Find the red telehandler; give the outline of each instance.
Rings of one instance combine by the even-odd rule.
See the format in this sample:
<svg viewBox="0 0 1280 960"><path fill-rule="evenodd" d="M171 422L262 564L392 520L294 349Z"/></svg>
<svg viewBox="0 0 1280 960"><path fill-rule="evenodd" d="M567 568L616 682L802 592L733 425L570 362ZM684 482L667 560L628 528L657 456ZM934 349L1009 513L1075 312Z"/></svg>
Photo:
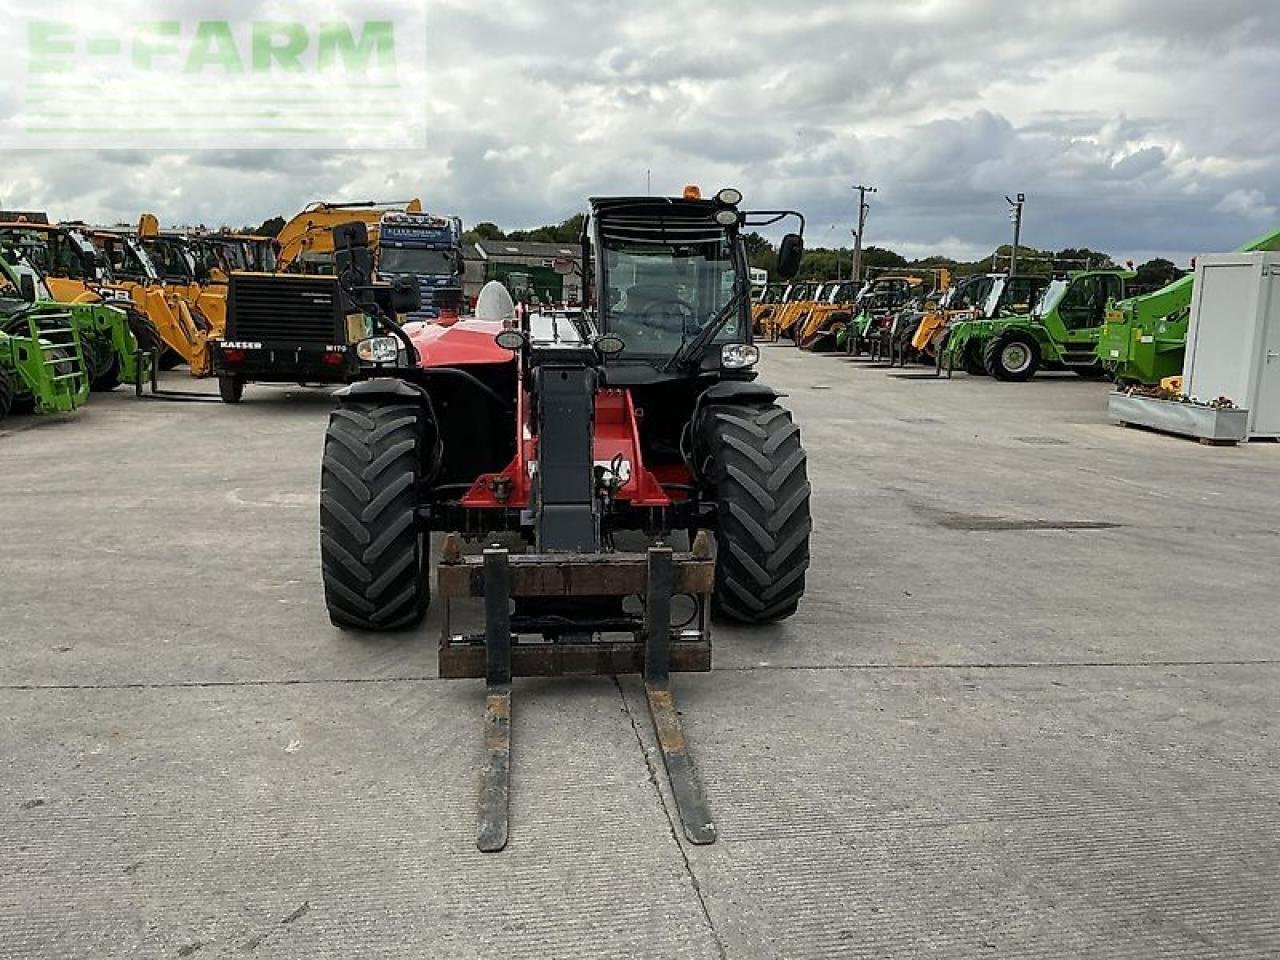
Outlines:
<svg viewBox="0 0 1280 960"><path fill-rule="evenodd" d="M671 694L670 673L711 669L711 616L747 624L767 624L794 614L804 592L811 526L806 456L797 426L774 390L755 379L759 349L752 343L748 266L742 231L797 218L801 227L780 245L779 273L794 277L803 252L803 218L791 211L743 212L738 190L724 190L709 200L692 187L680 198L630 197L592 199L581 243L588 303L582 310L520 314L500 286L485 290L475 316L450 325L381 323L380 334L357 345L363 361L382 367L342 392L328 428L322 468L321 535L323 577L330 618L341 628L379 631L414 627L427 611L430 532L445 533L436 576L443 611L438 670L443 678L485 678L487 689L479 848L498 851L507 844L512 677L640 673L685 833L691 843L714 843L715 830ZM361 286L370 259L360 224L339 230L337 260L350 295L374 310L372 287ZM483 631L468 634L457 629L456 610L483 597ZM646 551L625 552L614 543L623 534L645 534ZM524 550L492 545L499 533L524 543ZM480 554L463 551L467 541L485 546ZM688 534L690 550L672 548Z"/></svg>

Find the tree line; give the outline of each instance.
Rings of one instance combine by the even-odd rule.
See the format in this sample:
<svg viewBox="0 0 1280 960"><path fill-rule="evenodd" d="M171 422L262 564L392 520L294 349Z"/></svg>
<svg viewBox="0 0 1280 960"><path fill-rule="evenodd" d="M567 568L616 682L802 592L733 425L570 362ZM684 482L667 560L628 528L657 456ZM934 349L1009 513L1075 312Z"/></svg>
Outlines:
<svg viewBox="0 0 1280 960"><path fill-rule="evenodd" d="M865 247L862 253L864 270L875 273L898 269L919 271L945 269L955 278L990 272L1005 272L1008 268L1011 249L1007 244L995 249L989 256L971 262L940 256L911 260L892 250L876 246ZM1089 269L1112 269L1118 266L1109 254L1087 248L1069 248L1053 251L1024 246L1019 248L1018 270L1022 274L1043 275ZM528 229L507 231L491 221L480 222L464 232L464 244L468 246L483 241L541 242L567 244L576 243L581 237L585 216L577 214L559 223ZM847 279L851 277L853 252L850 248L807 248L798 280ZM1133 282L1134 289L1157 289L1186 274L1166 258L1155 258L1134 268L1137 275ZM767 238L753 232L744 235L751 265L775 273L777 247ZM276 236L287 222L281 217L273 217L257 228L245 228L261 235Z"/></svg>

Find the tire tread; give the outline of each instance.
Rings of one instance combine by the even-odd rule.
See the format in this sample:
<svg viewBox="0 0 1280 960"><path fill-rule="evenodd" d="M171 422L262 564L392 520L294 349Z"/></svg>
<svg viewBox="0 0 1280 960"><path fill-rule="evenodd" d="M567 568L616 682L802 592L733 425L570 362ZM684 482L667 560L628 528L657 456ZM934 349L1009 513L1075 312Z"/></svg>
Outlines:
<svg viewBox="0 0 1280 960"><path fill-rule="evenodd" d="M713 605L717 614L729 620L750 624L772 623L794 613L805 590L805 574L810 562L809 541L812 528L807 461L798 430L787 410L772 404L755 408L720 403L703 410L696 428L703 476L715 487L719 544Z"/></svg>
<svg viewBox="0 0 1280 960"><path fill-rule="evenodd" d="M425 567L425 538L416 520L421 476L421 417L416 405L366 402L346 403L332 414L326 436L321 481L321 551L326 603L331 621L339 627L388 632L413 626L420 622L429 606L430 592Z"/></svg>

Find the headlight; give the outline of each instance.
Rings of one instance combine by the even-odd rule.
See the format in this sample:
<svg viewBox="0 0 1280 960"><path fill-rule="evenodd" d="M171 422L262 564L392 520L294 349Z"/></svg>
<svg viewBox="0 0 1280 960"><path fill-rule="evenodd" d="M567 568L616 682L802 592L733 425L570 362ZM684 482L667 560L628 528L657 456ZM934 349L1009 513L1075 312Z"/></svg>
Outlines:
<svg viewBox="0 0 1280 960"><path fill-rule="evenodd" d="M715 221L720 225L726 227L736 225L739 221L739 212L734 208L725 208L717 211L714 216Z"/></svg>
<svg viewBox="0 0 1280 960"><path fill-rule="evenodd" d="M525 335L521 330L510 328L502 331L495 336L495 342L500 348L514 352L522 350L526 344L527 340Z"/></svg>
<svg viewBox="0 0 1280 960"><path fill-rule="evenodd" d="M742 202L743 196L741 192L734 188L725 188L718 193L716 198L719 203L728 206L736 207Z"/></svg>
<svg viewBox="0 0 1280 960"><path fill-rule="evenodd" d="M612 356L621 353L625 348L625 343L621 338L613 334L606 334L597 338L594 342L594 346L599 353L605 356Z"/></svg>
<svg viewBox="0 0 1280 960"><path fill-rule="evenodd" d="M728 344L723 346L721 362L722 367L726 369L748 369L758 363L760 356L759 348L751 344Z"/></svg>
<svg viewBox="0 0 1280 960"><path fill-rule="evenodd" d="M400 346L399 341L394 337L376 337L360 341L356 346L356 352L359 359L364 362L371 363L394 363L398 359Z"/></svg>

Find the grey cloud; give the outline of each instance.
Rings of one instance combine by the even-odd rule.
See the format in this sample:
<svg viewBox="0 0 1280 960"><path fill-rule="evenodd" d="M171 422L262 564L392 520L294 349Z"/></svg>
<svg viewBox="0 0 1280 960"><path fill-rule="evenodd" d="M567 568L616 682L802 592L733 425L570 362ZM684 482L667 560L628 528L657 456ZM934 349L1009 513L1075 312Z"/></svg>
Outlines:
<svg viewBox="0 0 1280 960"><path fill-rule="evenodd" d="M251 223L320 198L397 199L420 193L430 207L519 227L559 220L578 210L587 194L638 190L650 169L656 189L673 191L688 182L737 185L762 206L797 205L823 230L844 238L853 213L848 186L861 180L879 185L867 240L916 249L983 250L1008 239L1004 193L1028 192L1028 242L1045 246L1089 245L1117 253L1163 251L1180 256L1239 244L1264 228L1280 196L1280 129L1258 110L1267 90L1280 89L1280 21L1270 0L1220 0L1212 5L1168 0L1118 0L1085 6L1071 0L1015 5L999 0L920 4L862 0L785 4L763 0L706 0L640 5L613 0L434 0L430 10L431 130L426 152L386 151L372 138L359 149L335 153L223 149L186 155L129 151L6 153L0 172L0 196L10 203L23 196L64 216L129 220L146 207L173 221ZM350 0L334 7L370 16L395 8L395 0L360 8ZM190 10L215 10L212 0L190 0Z"/></svg>

